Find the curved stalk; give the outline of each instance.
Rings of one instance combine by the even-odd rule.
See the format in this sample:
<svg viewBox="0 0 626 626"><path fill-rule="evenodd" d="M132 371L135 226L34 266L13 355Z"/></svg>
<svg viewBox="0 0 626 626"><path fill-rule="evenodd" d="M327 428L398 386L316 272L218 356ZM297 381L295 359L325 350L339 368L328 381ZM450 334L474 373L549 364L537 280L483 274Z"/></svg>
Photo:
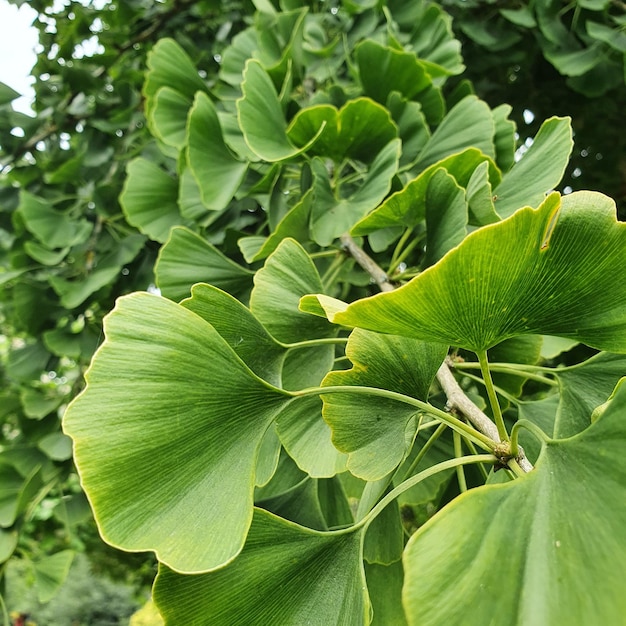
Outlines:
<svg viewBox="0 0 626 626"><path fill-rule="evenodd" d="M508 441L509 437L504 422L501 409L492 380L486 350L482 350L477 353L484 381L497 428L501 441Z"/></svg>
<svg viewBox="0 0 626 626"><path fill-rule="evenodd" d="M395 488L382 498L378 503L363 520L355 525L369 525L375 517L379 515L385 507L401 494L420 482L439 472L465 465L488 462L493 464L498 460L495 456L488 454L465 456L438 463L408 479Z"/></svg>
<svg viewBox="0 0 626 626"><path fill-rule="evenodd" d="M497 443L490 438L459 419L427 403L412 397L389 390L363 386L327 386L287 392L293 397L299 397L311 395L320 395L334 393L350 393L376 396L400 402L418 408L473 441L480 447L491 452L496 448Z"/></svg>

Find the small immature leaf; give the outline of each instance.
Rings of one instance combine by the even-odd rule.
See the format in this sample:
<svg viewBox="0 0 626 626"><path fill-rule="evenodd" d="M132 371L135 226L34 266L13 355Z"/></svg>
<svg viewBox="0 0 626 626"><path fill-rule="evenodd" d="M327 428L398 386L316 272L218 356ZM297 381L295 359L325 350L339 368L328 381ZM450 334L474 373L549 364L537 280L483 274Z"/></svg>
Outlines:
<svg viewBox="0 0 626 626"><path fill-rule="evenodd" d="M251 59L247 61L243 76L244 80L241 86L243 97L237 101L237 106L239 122L247 144L262 159L269 162L286 160L306 151L316 140L323 128L322 124L318 133L305 145L300 148L295 147L289 140L286 130L287 124L278 97L271 79L258 61Z"/></svg>
<svg viewBox="0 0 626 626"><path fill-rule="evenodd" d="M250 309L272 336L280 341L290 343L309 339L335 336L337 329L324 320L300 312L298 308L299 301L302 296L313 291L322 291L321 279L313 262L302 246L292 239L285 239L268 258L263 268L254 275L254 286L250 300Z"/></svg>
<svg viewBox="0 0 626 626"><path fill-rule="evenodd" d="M164 296L177 301L189 296L192 285L201 282L209 283L234 295L240 297L248 293L252 286L253 273L224 256L220 251L200 236L184 227L175 227L171 231L169 238L160 250L155 269L157 284Z"/></svg>
<svg viewBox="0 0 626 626"><path fill-rule="evenodd" d="M547 441L534 470L523 478L505 484L491 485L470 490L455 500L416 532L409 541L404 555L405 581L403 599L409 625L462 624L481 626L493 623L513 626L543 624L619 624L626 610L626 600L622 583L626 574L626 545L623 540L623 530L626 526L626 490L623 483L626 461L623 452L626 441L626 388L621 388L599 419L583 432L569 439Z"/></svg>
<svg viewBox="0 0 626 626"><path fill-rule="evenodd" d="M570 118L553 117L543 123L531 146L521 159L504 176L501 183L494 188L496 212L505 219L522 206L536 207L544 198L546 193L556 187L564 174L573 146L571 122Z"/></svg>
<svg viewBox="0 0 626 626"><path fill-rule="evenodd" d="M282 626L362 626L369 622L369 603L361 560L361 533L348 531L330 532L317 532L284 520L257 508L246 544L240 556L230 565L217 571L197 576L183 576L161 566L154 588L154 599L167 624L194 624L198 626L265 626L278 623Z"/></svg>
<svg viewBox="0 0 626 626"><path fill-rule="evenodd" d="M168 237L171 227L182 223L183 219L179 211L177 202L178 190L178 183L155 163L145 158L137 158L129 162L127 169L127 176L120 199L123 210L128 222L155 241L164 242Z"/></svg>
<svg viewBox="0 0 626 626"><path fill-rule="evenodd" d="M73 550L65 550L43 558L33 564L38 598L40 603L47 603L53 598L66 580L75 554Z"/></svg>
<svg viewBox="0 0 626 626"><path fill-rule="evenodd" d="M258 448L275 415L291 399L252 374L212 326L193 312L166 299L139 292L119 299L114 310L105 318L105 340L86 375L87 387L72 403L64 416L64 431L74 439L75 460L103 536L112 544L130 551L155 550L160 560L179 571L198 572L218 567L234 558L243 546L252 516L252 503Z"/></svg>
<svg viewBox="0 0 626 626"><path fill-rule="evenodd" d="M188 157L189 165L199 186L203 203L210 210L221 210L226 207L235 194L246 172L247 164L235 158L224 142L222 131L214 105L205 93L199 91L190 112L187 127Z"/></svg>
<svg viewBox="0 0 626 626"><path fill-rule="evenodd" d="M328 311L329 319L335 323L455 345L477 352L491 347L507 338L523 334L548 334L572 338L597 348L617 352L626 352L626 262L626 224L616 221L614 202L607 197L595 192L578 192L562 198L556 193L550 195L538 209L524 208L502 222L484 227L473 233L435 265L395 291L381 294L346 305L333 301ZM319 299L322 306L330 301Z"/></svg>
<svg viewBox="0 0 626 626"><path fill-rule="evenodd" d="M353 474L367 480L378 480L397 467L411 446L417 423L413 423L417 408L392 400L364 394L347 392L322 395L324 402L323 416L332 429L333 444L340 450L349 454L348 467ZM345 352L354 366L351 370L330 372L323 381L323 386L366 386L391 390L423 400L427 399L428 391L436 373L448 350L445 345L420 342L406 337L382 335L357 329L351 335Z"/></svg>

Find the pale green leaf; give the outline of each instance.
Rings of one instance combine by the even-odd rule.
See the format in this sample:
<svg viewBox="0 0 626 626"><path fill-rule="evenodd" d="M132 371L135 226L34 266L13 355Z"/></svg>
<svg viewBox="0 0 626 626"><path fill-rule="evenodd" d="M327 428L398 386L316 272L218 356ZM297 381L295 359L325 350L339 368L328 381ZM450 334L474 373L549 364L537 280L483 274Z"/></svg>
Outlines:
<svg viewBox="0 0 626 626"><path fill-rule="evenodd" d="M626 292L626 264L623 259L626 248L626 225L616 221L614 202L607 197L595 192L578 192L562 198L557 193L551 194L538 209L524 208L502 222L484 227L470 235L438 263L395 291L376 295L356 302L339 312L335 302L328 314L332 322L383 332L442 342L476 351L487 349L508 338L523 334L548 334L572 338L597 348L618 352L626 351Z"/></svg>
<svg viewBox="0 0 626 626"><path fill-rule="evenodd" d="M167 87L185 97L190 105L197 90L206 90L206 85L200 77L196 68L190 58L177 42L170 38L162 38L154 46L148 55L147 64L149 69L146 75L146 80L143 87L143 92L146 98L146 113L149 120L155 103L155 96L161 87Z"/></svg>
<svg viewBox="0 0 626 626"><path fill-rule="evenodd" d="M311 209L311 236L320 246L328 246L336 238L347 232L370 211L376 208L387 195L391 188L392 180L397 171L401 149L401 140L394 139L375 157L363 180L354 193L347 197L338 198L336 191L332 188L327 172L319 161L312 163L316 178L315 194Z"/></svg>
<svg viewBox="0 0 626 626"><path fill-rule="evenodd" d="M560 384L561 399L554 427L554 438L565 438L577 434L590 425L592 411L608 399L620 378L626 374L626 355L601 353L584 362L570 367L556 369L554 372Z"/></svg>
<svg viewBox="0 0 626 626"><path fill-rule="evenodd" d="M152 133L167 145L175 148L180 151L184 148L187 139L186 128L187 115L190 107L189 99L177 91L169 87L162 87L155 93L151 108L151 113L148 119Z"/></svg>
<svg viewBox="0 0 626 626"><path fill-rule="evenodd" d="M47 603L54 597L67 578L75 553L73 550L65 550L43 558L33 563L33 567L38 598L40 603Z"/></svg>
<svg viewBox="0 0 626 626"><path fill-rule="evenodd" d="M237 101L238 119L247 144L258 156L267 161L279 161L291 158L307 150L316 140L318 135L314 136L309 143L299 148L295 146L290 142L286 132L287 124L275 89L271 79L258 61L251 59L246 62L244 73L244 82L240 85L244 96ZM323 125L318 131L323 131Z"/></svg>
<svg viewBox="0 0 626 626"><path fill-rule="evenodd" d="M140 293L120 298L115 308L104 321L105 339L86 375L87 387L71 404L64 417L64 431L74 439L75 461L104 539L114 545L131 551L154 550L161 561L181 572L207 571L231 560L242 549L251 520L257 453L265 433L277 413L290 398L256 377L241 361L214 328L198 315L164 298Z"/></svg>
<svg viewBox="0 0 626 626"><path fill-rule="evenodd" d="M254 275L254 286L250 299L250 309L255 316L264 326L272 336L282 342L291 343L314 338L330 337L336 334L336 329L326 321L300 312L298 307L300 298L305 294L322 290L321 280L316 268L308 254L295 240L285 239L266 261L264 267Z"/></svg>
<svg viewBox="0 0 626 626"><path fill-rule="evenodd" d="M426 192L431 178L438 169L442 168L452 175L460 186L466 188L470 181L474 172L479 165L484 162L488 162L489 179L492 185L497 185L500 181L500 175L493 161L477 149L470 148L448 157L432 165L407 184L403 189L391 195L381 205L360 221L352 228L351 233L356 236L365 235L379 229L399 226L412 227L420 223L425 217L426 206L425 202Z"/></svg>
<svg viewBox="0 0 626 626"><path fill-rule="evenodd" d="M535 137L531 146L523 156L503 178L501 183L494 187L496 212L502 217L508 217L519 208L525 206L536 207L544 200L545 194L556 187L564 174L573 146L571 122L569 118L554 117L545 121Z"/></svg>
<svg viewBox="0 0 626 626"><path fill-rule="evenodd" d="M181 305L197 314L212 325L233 350L257 376L276 386L280 386L282 367L286 352L285 348L269 335L263 326L245 306L229 294L212 285L204 284L195 284L191 291L191 297L182 301Z"/></svg>
<svg viewBox="0 0 626 626"><path fill-rule="evenodd" d="M436 130L420 154L415 167L421 170L449 156L467 148L474 147L490 157L495 157L495 151L493 140L495 129L494 122L490 108L486 103L475 96L471 95L463 99L450 110Z"/></svg>
<svg viewBox="0 0 626 626"><path fill-rule="evenodd" d="M458 185L454 177L448 173L443 167L435 171L428 184L425 201L426 207L426 252L424 262L424 268L432 265L442 258L448 251L460 243L467 234L468 208L464 189Z"/></svg>
<svg viewBox="0 0 626 626"><path fill-rule="evenodd" d="M164 296L177 301L189 296L192 285L201 282L209 283L238 297L246 295L251 290L253 273L226 257L216 248L200 236L184 227L176 227L171 230L169 238L160 250L155 269L156 281Z"/></svg>
<svg viewBox="0 0 626 626"><path fill-rule="evenodd" d="M350 393L346 389L346 393L329 393L322 396L324 403L323 415L325 420L331 427L333 444L341 451L348 453L348 469L357 476L371 481L380 479L398 466L410 449L417 426L416 418L417 408L404 403L363 393ZM444 359L447 349L445 345L421 342L410 338L377 334L357 329L351 334L345 353L354 365L350 370L330 372L323 381L323 386L366 386L386 389L423 400L427 399L429 388L439 367Z"/></svg>
<svg viewBox="0 0 626 626"><path fill-rule="evenodd" d="M57 211L51 206L49 202L23 190L20 193L20 203L17 211L22 215L27 229L43 244L49 249L69 247L86 241L92 230L92 225L86 219L74 220L68 214Z"/></svg>
<svg viewBox="0 0 626 626"><path fill-rule="evenodd" d="M298 112L287 129L288 138L298 146L312 145L307 151L312 155L328 157L339 163L346 158L354 158L370 164L384 147L398 135L398 130L387 109L369 98L357 98L348 102L339 110L329 104L305 108Z"/></svg>
<svg viewBox="0 0 626 626"><path fill-rule="evenodd" d="M220 210L226 207L239 187L247 169L247 164L235 158L224 142L222 131L215 107L208 96L202 92L198 92L189 115L187 130L188 136L188 162L199 186L204 205L211 210Z"/></svg>
<svg viewBox="0 0 626 626"><path fill-rule="evenodd" d="M127 176L120 198L120 203L128 222L155 241L163 242L167 240L171 228L184 222L177 205L178 189L178 182L155 163L142 157L130 161L127 167Z"/></svg>
<svg viewBox="0 0 626 626"><path fill-rule="evenodd" d="M388 97L391 92L398 92L405 98L409 100L432 85L432 79L414 53L405 52L383 46L372 40L366 40L357 46L355 50L355 57L363 90L365 94L382 104L386 103Z"/></svg>

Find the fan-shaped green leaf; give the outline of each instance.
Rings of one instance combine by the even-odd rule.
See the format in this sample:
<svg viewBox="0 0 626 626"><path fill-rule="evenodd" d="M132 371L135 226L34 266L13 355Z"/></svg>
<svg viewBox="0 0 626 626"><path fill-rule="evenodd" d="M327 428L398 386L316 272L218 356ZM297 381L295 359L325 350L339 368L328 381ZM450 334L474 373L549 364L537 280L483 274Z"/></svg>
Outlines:
<svg viewBox="0 0 626 626"><path fill-rule="evenodd" d="M141 157L130 161L127 167L127 176L120 199L123 210L128 222L155 241L163 242L168 238L171 227L182 223L183 219L180 214L177 202L178 192L178 182L152 161Z"/></svg>
<svg viewBox="0 0 626 626"><path fill-rule="evenodd" d="M18 209L19 214L23 217L26 228L42 243L50 249L68 247L85 242L92 231L92 225L86 219L74 220L68 215L54 209L49 202L23 190L20 193L20 203Z"/></svg>
<svg viewBox="0 0 626 626"><path fill-rule="evenodd" d="M535 207L544 199L545 194L556 187L564 174L573 146L571 122L570 118L552 117L543 123L527 152L523 156L504 176L501 183L494 187L496 212L502 217L508 217L523 205Z"/></svg>
<svg viewBox="0 0 626 626"><path fill-rule="evenodd" d="M312 145L308 151L312 155L328 157L339 163L346 158L354 158L367 163L371 162L389 142L398 136L398 130L386 108L368 98L357 98L348 102L339 110L327 104L302 109L293 119L287 130L289 139L298 146Z"/></svg>
<svg viewBox="0 0 626 626"><path fill-rule="evenodd" d="M489 181L495 186L500 180L499 172L491 159L476 149L470 148L457 154L448 157L432 165L411 181L401 190L395 193L388 198L377 208L359 222L352 228L351 233L356 236L366 235L376 230L398 226L413 227L420 223L425 217L425 205L426 192L430 179L437 170L442 168L455 178L456 182L462 187L467 188L474 172L481 163L488 162Z"/></svg>
<svg viewBox="0 0 626 626"><path fill-rule="evenodd" d="M405 98L409 100L432 85L431 77L415 54L383 46L372 40L366 40L357 46L355 50L355 56L364 93L382 104L386 103L389 94L394 91L400 93Z"/></svg>
<svg viewBox="0 0 626 626"><path fill-rule="evenodd" d="M151 115L149 119L151 131L167 145L175 148L180 151L185 146L187 138L186 128L187 122L187 115L190 108L189 99L177 91L169 87L162 87L155 93L151 108Z"/></svg>
<svg viewBox="0 0 626 626"><path fill-rule="evenodd" d="M336 238L348 231L365 215L379 205L391 188L392 180L397 171L401 150L401 139L394 139L375 157L362 182L354 193L344 198L338 198L336 190L332 188L328 173L319 161L313 163L312 168L316 175L315 194L311 209L311 236L320 246L328 246Z"/></svg>
<svg viewBox="0 0 626 626"><path fill-rule="evenodd" d="M493 117L489 106L483 101L470 94L452 108L437 128L419 156L416 168L423 169L449 156L467 148L476 148L491 158L495 158L495 148L493 142L495 127Z"/></svg>
<svg viewBox="0 0 626 626"><path fill-rule="evenodd" d="M426 221L427 233L426 254L424 262L425 267L432 265L442 258L448 251L460 243L466 235L468 219L468 208L465 192L457 183L454 177L447 173L445 169L441 168L434 173L429 182L425 199L426 209Z"/></svg>
<svg viewBox="0 0 626 626"><path fill-rule="evenodd" d="M244 305L229 294L211 285L205 284L197 284L192 287L191 297L182 301L181 305L195 313L211 324L236 353L257 376L276 386L280 386L282 366L287 349L277 342L270 336L262 325Z"/></svg>
<svg viewBox="0 0 626 626"><path fill-rule="evenodd" d="M253 273L229 259L203 238L184 227L176 227L171 230L169 238L160 250L155 269L156 281L164 296L177 301L189 296L192 285L201 282L209 283L241 298L251 290Z"/></svg>
<svg viewBox="0 0 626 626"><path fill-rule="evenodd" d="M556 369L554 373L560 383L561 399L554 427L554 438L563 438L573 436L588 427L591 423L591 413L608 399L620 378L626 374L626 355L601 353L578 365Z"/></svg>
<svg viewBox="0 0 626 626"><path fill-rule="evenodd" d="M105 321L105 340L86 375L87 387L71 404L64 418L64 430L74 439L75 460L102 534L110 543L128 550L154 550L161 561L182 572L206 571L228 562L241 550L251 521L256 458L262 440L276 413L290 400L286 395L256 377L241 361L214 328L198 315L168 300L147 294L135 294L121 298Z"/></svg>
<svg viewBox="0 0 626 626"><path fill-rule="evenodd" d="M309 339L335 336L337 329L324 320L300 312L298 306L300 298L307 293L322 290L322 283L314 263L301 245L292 239L285 239L268 258L263 268L254 275L254 286L250 300L250 309L272 336L280 341L290 343Z"/></svg>
<svg viewBox="0 0 626 626"><path fill-rule="evenodd" d="M481 626L492 623L514 626L544 624L619 624L626 610L626 600L622 583L626 574L626 545L623 540L623 530L626 526L626 490L623 483L626 461L623 452L626 441L626 388L622 388L600 418L585 431L570 439L547 442L535 469L525 477L506 484L486 486L466 492L438 514L412 536L404 554L405 580L403 599L409 624L429 625L462 624Z"/></svg>
<svg viewBox="0 0 626 626"><path fill-rule="evenodd" d="M548 334L573 338L597 348L618 352L626 352L626 254L626 224L616 221L614 202L607 197L595 192L578 192L562 198L556 193L550 195L538 209L523 208L502 222L484 227L473 233L439 262L399 289L361 300L348 306L325 298L318 299L328 310L329 319L336 323L442 342L476 351L486 350L507 338L522 334Z"/></svg>
<svg viewBox="0 0 626 626"><path fill-rule="evenodd" d="M241 554L233 563L218 571L197 576L182 576L164 567L160 568L154 590L154 600L168 625L192 623L198 626L267 626L273 624L284 626L362 626L369 622L369 602L361 560L361 533L348 531L330 532L317 532L284 520L257 508L246 544Z"/></svg>
<svg viewBox="0 0 626 626"><path fill-rule="evenodd" d="M191 104L195 93L199 90L206 90L206 85L200 77L196 68L190 58L177 42L169 38L162 38L157 42L149 53L147 63L149 70L146 75L146 80L143 87L143 92L146 98L146 113L149 120L155 103L155 96L161 87L167 87L183 96Z"/></svg>
<svg viewBox="0 0 626 626"><path fill-rule="evenodd" d="M333 443L340 451L349 453L348 467L353 474L367 480L378 480L397 467L411 447L418 423L412 419L418 411L415 407L389 399L356 393L346 393L323 394L324 406L323 413L325 421L331 426ZM405 337L382 335L357 329L351 335L345 352L354 366L351 370L330 372L323 381L323 386L366 386L387 389L423 400L427 398L430 385L447 352L447 347L440 344L425 343Z"/></svg>
<svg viewBox="0 0 626 626"><path fill-rule="evenodd" d="M286 130L287 124L278 97L271 79L258 61L251 59L246 62L244 73L244 82L240 85L244 96L237 101L238 119L247 144L261 159L272 162L289 159L307 150L316 140L323 129L323 125L309 143L299 148L294 146L289 140Z"/></svg>
<svg viewBox="0 0 626 626"><path fill-rule="evenodd" d="M203 205L212 210L220 210L226 207L235 194L247 170L247 164L235 158L224 142L222 131L214 105L205 93L199 92L196 96L193 106L189 114L187 130L188 142L188 163L200 188Z"/></svg>

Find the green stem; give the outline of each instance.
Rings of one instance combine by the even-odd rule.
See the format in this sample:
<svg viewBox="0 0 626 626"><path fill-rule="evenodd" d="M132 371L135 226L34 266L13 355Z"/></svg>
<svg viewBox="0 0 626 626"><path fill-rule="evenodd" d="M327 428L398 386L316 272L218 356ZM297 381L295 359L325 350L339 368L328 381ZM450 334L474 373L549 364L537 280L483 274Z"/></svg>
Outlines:
<svg viewBox="0 0 626 626"><path fill-rule="evenodd" d="M488 462L493 463L498 460L495 456L488 454L481 454L462 457L448 460L432 466L408 479L391 491L383 498L378 503L365 518L354 526L368 525L376 516L380 514L385 507L401 494L422 481L437 473L464 465Z"/></svg>
<svg viewBox="0 0 626 626"><path fill-rule="evenodd" d="M505 426L500 405L499 404L491 376L486 350L482 350L477 353L482 374L496 424L501 441L508 441L509 437Z"/></svg>
<svg viewBox="0 0 626 626"><path fill-rule="evenodd" d="M399 256L396 260L395 263L390 266L388 274L389 273L391 276L396 269L408 256L415 248L419 244L421 240L420 238L416 237L405 249Z"/></svg>
<svg viewBox="0 0 626 626"><path fill-rule="evenodd" d="M519 465L515 459L510 459L507 464L509 469L511 470L516 477L520 478L528 475Z"/></svg>
<svg viewBox="0 0 626 626"><path fill-rule="evenodd" d="M481 448L490 451L495 449L496 443L492 439L460 420L426 402L389 390L363 386L328 386L285 392L294 397L338 393L347 393L369 395L389 399L413 406L431 415L439 421L446 424L454 430L473 441Z"/></svg>
<svg viewBox="0 0 626 626"><path fill-rule="evenodd" d="M504 373L537 381L550 386L558 386L558 382L527 370L526 366L518 367L514 367L513 364L489 364L490 371ZM454 368L460 371L471 369L479 369L481 364L467 363L455 363ZM543 368L543 371L550 368Z"/></svg>
<svg viewBox="0 0 626 626"><path fill-rule="evenodd" d="M478 464L478 468L482 476L485 481L487 480L489 475L487 471L482 463ZM473 455L478 454L475 445L470 441L466 439L465 444Z"/></svg>
<svg viewBox="0 0 626 626"><path fill-rule="evenodd" d="M463 466L457 466L456 469L457 478L459 486L461 493L467 492L467 484L464 472ZM462 454L461 437L457 432L453 432L453 436L454 452L456 458L461 458Z"/></svg>
<svg viewBox="0 0 626 626"><path fill-rule="evenodd" d="M329 287L333 284L337 276L341 270L343 264L346 259L344 255L337 251L337 257L333 260L324 274L321 281L325 288L325 291L328 291Z"/></svg>
<svg viewBox="0 0 626 626"><path fill-rule="evenodd" d="M496 392L503 397L513 404L518 405L520 401L516 398L498 386L494 385ZM463 376L480 384L484 386L484 381L481 377L470 374L467 372L463 372Z"/></svg>
<svg viewBox="0 0 626 626"><path fill-rule="evenodd" d="M526 429L542 443L548 442L549 438L540 427L526 419L521 419L515 423L511 431L511 452L516 458L519 454L518 437L520 428Z"/></svg>
<svg viewBox="0 0 626 626"><path fill-rule="evenodd" d="M292 343L286 343L278 342L281 346L285 348L292 349L304 348L321 345L327 345L332 344L334 345L345 344L348 342L348 338L336 337L330 338L325 338L306 340L298 342Z"/></svg>
<svg viewBox="0 0 626 626"><path fill-rule="evenodd" d="M397 260L400 255L403 248L409 238L413 232L413 228L407 228L399 239L397 244L393 252L390 262L388 273L391 274L393 270L398 265Z"/></svg>
<svg viewBox="0 0 626 626"><path fill-rule="evenodd" d="M425 455L432 446L445 430L448 426L446 424L440 423L435 431L429 438L422 447L408 469L405 473L403 479L404 480L411 476Z"/></svg>

